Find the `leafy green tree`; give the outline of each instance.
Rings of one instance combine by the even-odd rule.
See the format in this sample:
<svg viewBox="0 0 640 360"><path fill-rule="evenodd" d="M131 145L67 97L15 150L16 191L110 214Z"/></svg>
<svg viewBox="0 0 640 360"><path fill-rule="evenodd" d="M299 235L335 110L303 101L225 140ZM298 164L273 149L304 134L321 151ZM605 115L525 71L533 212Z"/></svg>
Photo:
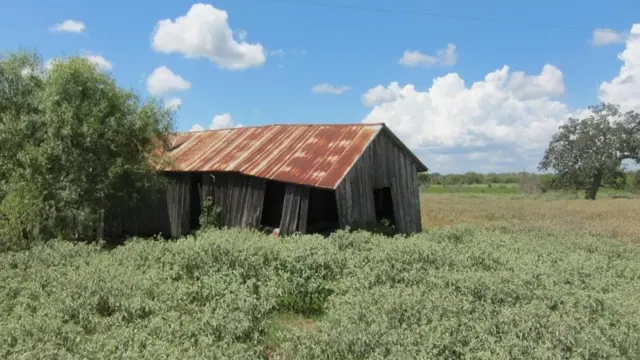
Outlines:
<svg viewBox="0 0 640 360"><path fill-rule="evenodd" d="M502 180L499 175L493 172L489 172L491 173L486 174L485 179L486 177L486 182L489 184L498 184L502 182Z"/></svg>
<svg viewBox="0 0 640 360"><path fill-rule="evenodd" d="M470 185L479 184L483 183L484 179L484 175L472 171L465 173L463 176L463 182Z"/></svg>
<svg viewBox="0 0 640 360"><path fill-rule="evenodd" d="M640 192L640 170L636 170L638 171L633 172L630 174L629 185L632 192Z"/></svg>
<svg viewBox="0 0 640 360"><path fill-rule="evenodd" d="M619 178L625 176L622 161L630 158L640 164L640 114L634 111L622 112L617 105L603 103L589 108L591 114L581 119L571 117L566 124L561 126L559 130L553 137L538 168L544 171L551 169L557 173L556 179L566 188L579 189L585 189L585 199L594 200L600 187L603 183L617 183Z"/></svg>
<svg viewBox="0 0 640 360"><path fill-rule="evenodd" d="M154 175L150 165L156 158L154 150L165 141L172 128L172 113L154 99L144 102L133 92L119 87L111 76L100 71L85 59L78 57L54 63L50 69L46 70L37 54L16 53L0 58L0 162L0 247L6 247L59 237L74 240L87 239L95 229L101 212L139 199L158 184L159 179Z"/></svg>
<svg viewBox="0 0 640 360"><path fill-rule="evenodd" d="M427 172L421 172L419 173L418 174L418 181L420 186L428 186L430 183L431 179L431 175Z"/></svg>
<svg viewBox="0 0 640 360"><path fill-rule="evenodd" d="M430 175L430 185L442 185L444 180L444 176L439 173L435 172L431 174Z"/></svg>

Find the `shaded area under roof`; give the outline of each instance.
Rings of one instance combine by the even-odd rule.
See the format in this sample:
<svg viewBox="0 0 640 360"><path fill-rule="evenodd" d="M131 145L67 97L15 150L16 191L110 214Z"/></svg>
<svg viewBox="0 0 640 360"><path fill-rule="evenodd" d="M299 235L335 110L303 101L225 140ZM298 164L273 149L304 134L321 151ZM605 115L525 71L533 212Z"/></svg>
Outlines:
<svg viewBox="0 0 640 360"><path fill-rule="evenodd" d="M178 133L172 138L168 154L173 163L171 167L162 170L180 172L236 172L246 175L279 181L330 189L335 189L369 144L383 130L390 135L393 142L409 153L420 171L427 171L426 166L383 124L361 124L295 125L269 125L257 127L245 127L229 129Z"/></svg>

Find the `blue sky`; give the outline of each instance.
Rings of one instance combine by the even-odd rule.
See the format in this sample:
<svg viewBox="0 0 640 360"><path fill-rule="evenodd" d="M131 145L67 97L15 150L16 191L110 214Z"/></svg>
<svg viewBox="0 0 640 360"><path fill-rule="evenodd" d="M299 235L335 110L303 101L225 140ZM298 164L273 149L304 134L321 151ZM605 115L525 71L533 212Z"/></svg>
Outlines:
<svg viewBox="0 0 640 360"><path fill-rule="evenodd" d="M640 23L640 2L631 0L589 1L447 1L315 0L275 2L264 0L225 0L201 3L210 7L187 1L91 2L87 1L5 0L0 7L3 20L0 24L0 50L37 49L45 60L79 54L98 56L109 62L107 68L121 85L149 95L149 76L160 66L183 79L160 76L153 81L156 96L182 101L176 113L177 130L189 131L196 123L207 129L218 115L215 127L275 123L354 123L364 121L385 121L435 171L478 171L533 170L550 136L565 117L605 98L639 110L640 102L630 99L630 94L640 95L640 45L632 30L633 23ZM313 86L330 83L335 93L316 93ZM220 34L227 25L233 31L232 46ZM399 12L352 10L347 6L389 9ZM76 21L63 32L52 29L66 20ZM512 23L458 19L453 16L503 20ZM600 33L600 43L593 43L596 29L612 29L607 33ZM305 2L337 5L333 6L309 6ZM221 21L219 9L227 12L227 19ZM453 17L429 16L423 13L439 13ZM487 82L486 75L503 69ZM245 68L232 70L233 64L244 64ZM604 95L602 82L609 82ZM554 25L533 27L530 23Z"/></svg>

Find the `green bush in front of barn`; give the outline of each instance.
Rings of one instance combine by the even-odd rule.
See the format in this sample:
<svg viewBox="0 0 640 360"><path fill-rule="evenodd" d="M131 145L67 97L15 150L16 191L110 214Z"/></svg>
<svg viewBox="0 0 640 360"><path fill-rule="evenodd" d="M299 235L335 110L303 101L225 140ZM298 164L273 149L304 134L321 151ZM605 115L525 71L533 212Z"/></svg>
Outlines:
<svg viewBox="0 0 640 360"><path fill-rule="evenodd" d="M87 358L282 359L396 359L421 358L472 359L640 359L640 269L638 245L622 244L606 238L532 229L498 228L491 231L461 227L447 230L432 230L409 237L388 237L361 232L338 232L330 237L298 236L277 239L254 231L210 230L176 241L134 239L112 250L100 246L58 241L40 244L27 251L0 253L0 359Z"/></svg>
<svg viewBox="0 0 640 360"><path fill-rule="evenodd" d="M40 241L58 237L70 240L82 240L93 239L102 211L133 203L160 184L150 170L149 161L154 159L153 150L164 141L172 126L172 114L160 103L152 99L143 101L134 92L119 87L110 75L100 71L85 58L77 57L54 61L50 67L45 65L37 54L15 53L0 58L0 250L24 248Z"/></svg>

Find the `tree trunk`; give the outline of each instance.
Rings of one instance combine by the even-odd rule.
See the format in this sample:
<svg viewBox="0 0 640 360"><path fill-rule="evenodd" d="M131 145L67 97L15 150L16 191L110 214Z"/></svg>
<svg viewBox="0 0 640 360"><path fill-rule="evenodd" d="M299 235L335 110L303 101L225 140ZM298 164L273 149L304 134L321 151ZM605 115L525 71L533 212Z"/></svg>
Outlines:
<svg viewBox="0 0 640 360"><path fill-rule="evenodd" d="M585 199L590 200L595 200L596 198L597 193L601 184L603 176L601 171L597 171L592 180L592 182L590 186L585 192Z"/></svg>

